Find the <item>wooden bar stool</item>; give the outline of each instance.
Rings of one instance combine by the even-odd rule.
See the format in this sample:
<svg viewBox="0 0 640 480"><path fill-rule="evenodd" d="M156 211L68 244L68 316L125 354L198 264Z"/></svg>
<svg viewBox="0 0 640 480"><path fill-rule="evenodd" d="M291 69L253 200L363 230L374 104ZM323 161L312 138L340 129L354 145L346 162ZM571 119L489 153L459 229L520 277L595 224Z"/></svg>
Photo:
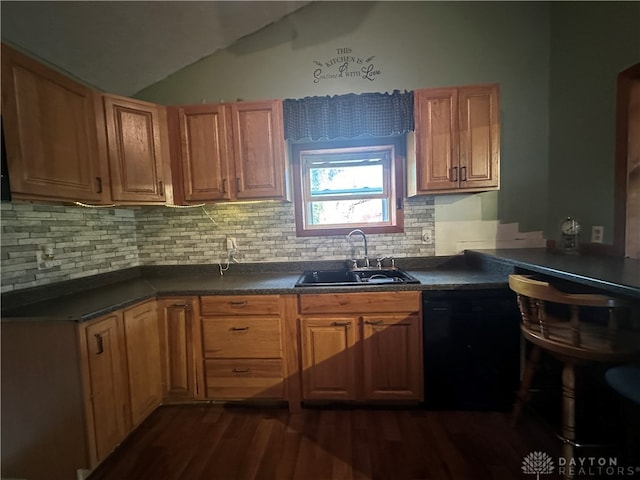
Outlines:
<svg viewBox="0 0 640 480"><path fill-rule="evenodd" d="M567 459L573 455L576 444L575 419L575 370L576 366L593 363L618 364L640 359L640 332L633 329L630 314L632 303L621 299L597 294L565 293L546 282L525 275L509 275L509 286L516 293L521 316L521 331L524 339L532 343L533 347L527 362L513 412L512 425L516 424L529 394L534 375L542 350L551 353L563 363L562 378L562 422L563 454ZM600 317L592 314L599 309Z"/></svg>

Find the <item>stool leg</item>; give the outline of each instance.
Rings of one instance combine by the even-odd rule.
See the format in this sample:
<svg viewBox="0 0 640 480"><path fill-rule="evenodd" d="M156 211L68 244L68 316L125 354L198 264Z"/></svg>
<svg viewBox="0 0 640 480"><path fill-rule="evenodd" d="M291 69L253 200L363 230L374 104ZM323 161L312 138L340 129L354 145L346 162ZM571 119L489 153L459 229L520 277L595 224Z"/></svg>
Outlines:
<svg viewBox="0 0 640 480"><path fill-rule="evenodd" d="M514 427L517 423L520 417L523 408L530 396L530 390L535 372L539 363L541 354L541 350L538 346L534 345L529 356L517 395L516 403L514 404L514 408L512 413L511 426Z"/></svg>
<svg viewBox="0 0 640 480"><path fill-rule="evenodd" d="M576 438L575 427L575 389L576 385L575 376L575 366L569 362L565 362L563 367L562 376L562 436L567 440L563 445L562 452L565 459L569 462L574 456L575 451L574 446ZM568 473L572 469L568 469L564 478L569 479L574 477Z"/></svg>

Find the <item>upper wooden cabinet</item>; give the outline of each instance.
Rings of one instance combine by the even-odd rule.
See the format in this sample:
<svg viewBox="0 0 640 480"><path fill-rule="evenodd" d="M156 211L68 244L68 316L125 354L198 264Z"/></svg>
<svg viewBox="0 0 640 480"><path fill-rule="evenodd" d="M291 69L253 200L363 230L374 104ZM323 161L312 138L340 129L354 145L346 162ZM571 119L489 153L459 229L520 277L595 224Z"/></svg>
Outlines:
<svg viewBox="0 0 640 480"><path fill-rule="evenodd" d="M163 204L167 202L167 190L171 185L166 107L155 104L113 95L102 95L104 114L104 120L98 116L99 131L106 132L106 139L111 182L111 197L114 203L153 204Z"/></svg>
<svg viewBox="0 0 640 480"><path fill-rule="evenodd" d="M174 159L174 173L181 178L182 200L188 202L231 200L287 199L287 177L282 117L282 103L278 100L183 106L170 108L170 128L172 136Z"/></svg>
<svg viewBox="0 0 640 480"><path fill-rule="evenodd" d="M415 132L408 141L407 190L409 196L438 193L494 190L499 188L500 139L499 126L499 106L498 85L493 84L457 88L423 89L414 91Z"/></svg>
<svg viewBox="0 0 640 480"><path fill-rule="evenodd" d="M183 188L180 196L182 201L195 202L231 199L229 180L233 174L229 171L228 153L230 149L225 116L226 109L223 104L204 104L169 108L169 125L172 143L172 157L174 161L176 182L180 184L174 187Z"/></svg>
<svg viewBox="0 0 640 480"><path fill-rule="evenodd" d="M2 111L8 167L12 194L15 199L78 201L102 203L108 200L108 173L105 165L101 165L98 152L93 91L84 86L5 45L2 45Z"/></svg>
<svg viewBox="0 0 640 480"><path fill-rule="evenodd" d="M282 102L278 100L272 101L244 102L230 104L233 138L233 153L236 181L236 197L240 199L285 198L285 168L286 164L282 114Z"/></svg>

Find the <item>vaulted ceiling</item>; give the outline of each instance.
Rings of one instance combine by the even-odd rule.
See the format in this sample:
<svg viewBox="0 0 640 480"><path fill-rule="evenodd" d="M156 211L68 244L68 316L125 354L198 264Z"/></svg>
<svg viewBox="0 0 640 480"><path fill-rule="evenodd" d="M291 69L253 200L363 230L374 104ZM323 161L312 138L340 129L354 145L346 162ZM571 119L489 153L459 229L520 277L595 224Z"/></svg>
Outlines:
<svg viewBox="0 0 640 480"><path fill-rule="evenodd" d="M4 1L0 2L1 34L3 41L51 64L100 90L129 96L179 70L184 67L231 45L238 39L255 32L306 5L309 1Z"/></svg>

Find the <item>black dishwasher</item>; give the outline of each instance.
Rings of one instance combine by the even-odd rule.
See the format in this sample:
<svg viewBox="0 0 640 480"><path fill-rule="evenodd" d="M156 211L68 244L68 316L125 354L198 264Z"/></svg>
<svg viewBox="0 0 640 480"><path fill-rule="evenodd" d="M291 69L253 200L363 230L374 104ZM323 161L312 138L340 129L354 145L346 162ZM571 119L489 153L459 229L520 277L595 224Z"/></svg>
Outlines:
<svg viewBox="0 0 640 480"><path fill-rule="evenodd" d="M474 410L505 410L511 408L519 384L520 364L520 316L514 293L507 288L501 289L434 291L423 291L424 378L425 409Z"/></svg>

